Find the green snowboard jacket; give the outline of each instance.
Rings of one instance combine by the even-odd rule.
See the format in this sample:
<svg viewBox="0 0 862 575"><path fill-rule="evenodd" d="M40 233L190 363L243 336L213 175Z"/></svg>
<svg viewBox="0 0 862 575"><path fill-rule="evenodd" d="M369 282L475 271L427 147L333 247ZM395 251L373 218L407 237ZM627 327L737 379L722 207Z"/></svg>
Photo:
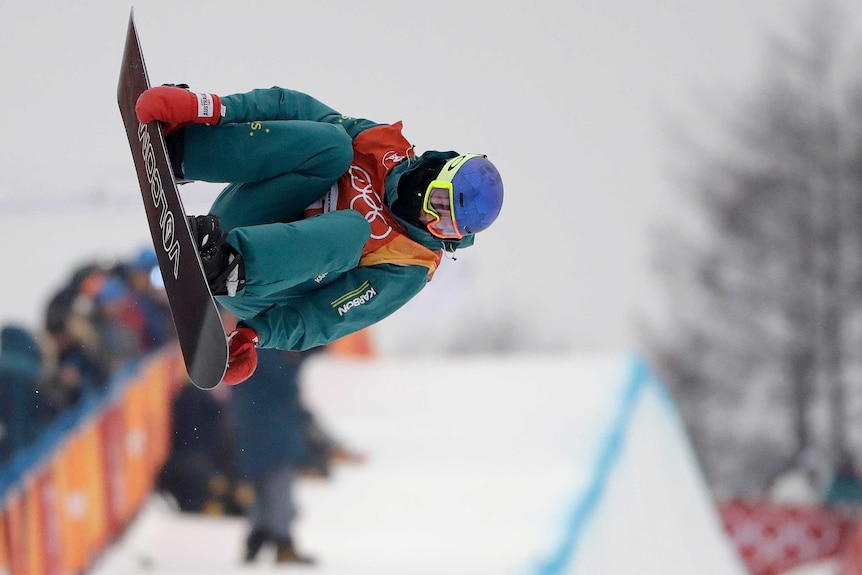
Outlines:
<svg viewBox="0 0 862 575"><path fill-rule="evenodd" d="M309 218L306 208L355 175L363 160L361 140L370 143L388 127L390 136L400 138L400 124L390 125L345 116L302 92L275 87L221 97L226 113L216 126L193 125L185 129L184 174L188 179L231 182L215 201L210 211L219 216L223 226L229 230L228 241L244 257L246 287L234 297L220 296L219 302L260 335L260 347L299 351L323 345L374 324L393 313L422 290L431 277L443 251L471 246L473 237L444 242L394 216L388 208L397 197L397 183L401 174L421 159L413 157L412 146L402 149L371 192L363 191L362 199L378 203L370 212L339 208ZM410 260L362 258L380 218L401 230L401 247L437 258L433 266ZM456 152L427 152L451 158Z"/></svg>

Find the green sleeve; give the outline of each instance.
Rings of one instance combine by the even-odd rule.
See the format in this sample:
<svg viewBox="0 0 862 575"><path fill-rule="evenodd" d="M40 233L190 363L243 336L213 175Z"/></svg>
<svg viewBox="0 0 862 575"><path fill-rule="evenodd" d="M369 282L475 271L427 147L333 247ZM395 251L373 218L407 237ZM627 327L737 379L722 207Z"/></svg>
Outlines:
<svg viewBox="0 0 862 575"><path fill-rule="evenodd" d="M327 344L345 336L377 323L401 307L427 284L427 268L420 266L400 266L389 264L354 268L333 282L309 294L289 300L283 305L277 306L254 318L243 322L260 334L260 347L299 351Z"/></svg>
<svg viewBox="0 0 862 575"><path fill-rule="evenodd" d="M266 89L258 89L244 93L225 96L220 99L225 109L225 116L221 119L220 124L239 123L258 121L289 120L302 120L323 122L341 125L352 138L361 132L378 124L369 120L344 116L311 96L295 90L274 87Z"/></svg>

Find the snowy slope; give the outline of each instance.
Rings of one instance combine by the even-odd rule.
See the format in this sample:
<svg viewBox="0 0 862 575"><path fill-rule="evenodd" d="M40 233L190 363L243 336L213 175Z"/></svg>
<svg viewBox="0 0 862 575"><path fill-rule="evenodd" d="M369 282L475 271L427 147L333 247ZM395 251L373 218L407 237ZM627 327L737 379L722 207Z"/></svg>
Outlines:
<svg viewBox="0 0 862 575"><path fill-rule="evenodd" d="M318 358L306 369L305 392L327 426L348 443L370 454L364 466L339 468L331 482L303 482L298 493L302 514L295 533L301 547L321 559L316 574L392 575L523 575L659 573L663 575L702 573L721 575L744 573L721 533L671 404L656 383L625 358L612 356L597 358L456 359L364 362L354 363ZM124 539L96 566L95 575L147 573L158 575L282 572L265 556L252 568L238 563L245 529L242 520L179 517L158 500L147 507Z"/></svg>

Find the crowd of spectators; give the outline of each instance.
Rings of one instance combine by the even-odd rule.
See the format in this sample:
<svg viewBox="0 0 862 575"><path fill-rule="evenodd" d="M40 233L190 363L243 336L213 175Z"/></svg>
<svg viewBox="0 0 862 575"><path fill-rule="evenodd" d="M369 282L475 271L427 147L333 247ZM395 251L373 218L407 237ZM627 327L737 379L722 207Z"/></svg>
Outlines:
<svg viewBox="0 0 862 575"><path fill-rule="evenodd" d="M127 260L89 262L75 269L64 284L50 297L45 310L43 324L38 330L15 324L5 324L0 332L0 466L20 449L33 442L59 415L75 406L84 398L105 389L112 375L123 366L169 343L175 336L165 293L160 282L155 253L146 249Z"/></svg>
<svg viewBox="0 0 862 575"><path fill-rule="evenodd" d="M204 392L187 381L172 399L172 448L157 485L182 511L212 515L245 515L250 523L244 559L254 560L262 546L273 545L278 562L309 562L309 558L295 551L291 526L296 513L292 495L294 482L301 477L326 478L334 462L360 462L363 458L332 438L300 398L300 367L316 350L300 353L261 350L258 374L238 387L219 386ZM0 470L18 450L32 443L61 414L107 389L117 371L176 340L170 311L154 252L147 248L126 261L91 261L74 270L66 282L49 299L40 331L9 323L0 329Z"/></svg>

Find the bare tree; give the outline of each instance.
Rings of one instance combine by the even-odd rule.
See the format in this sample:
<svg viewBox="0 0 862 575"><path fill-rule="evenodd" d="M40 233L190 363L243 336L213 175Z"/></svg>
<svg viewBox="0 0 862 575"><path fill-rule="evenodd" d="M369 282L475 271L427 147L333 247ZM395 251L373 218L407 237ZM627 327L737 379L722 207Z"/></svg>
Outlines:
<svg viewBox="0 0 862 575"><path fill-rule="evenodd" d="M685 144L683 156L691 168L679 182L692 204L691 216L701 224L698 234L684 234L679 226L667 225L656 238L656 262L668 294L670 326L647 330L645 342L651 358L677 397L707 477L717 492L738 495L762 494L782 471L805 468L815 488L824 490L838 466L862 461L862 420L851 418L862 411L853 400L862 390L862 236L862 198L862 95L841 68L840 15L833 5L814 4L798 35L772 40L760 82L751 95L720 116L727 144L718 150Z"/></svg>

